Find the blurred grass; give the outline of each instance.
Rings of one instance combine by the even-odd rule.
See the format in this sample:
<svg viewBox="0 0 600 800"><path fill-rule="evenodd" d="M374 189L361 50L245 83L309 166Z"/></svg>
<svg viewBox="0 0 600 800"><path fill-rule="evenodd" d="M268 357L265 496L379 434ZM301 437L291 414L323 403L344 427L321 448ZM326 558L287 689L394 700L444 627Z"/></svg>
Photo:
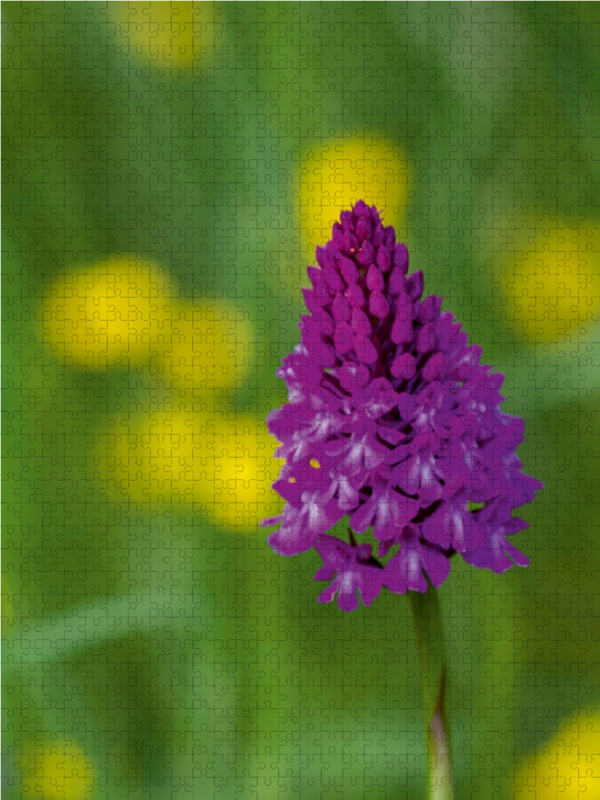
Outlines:
<svg viewBox="0 0 600 800"><path fill-rule="evenodd" d="M452 656L452 702L458 797L509 798L534 786L538 797L553 797L550 754L569 755L556 738L568 723L598 706L598 569L599 348L597 246L600 192L598 101L600 12L597 4L108 3L3 4L3 426L4 791L7 798L242 797L423 797L422 752L412 623L404 599L388 596L350 616L316 604L310 553L291 560L273 556L255 522L262 512L248 493L270 482L262 420L285 396L274 370L297 341L301 286L323 227L355 194L369 191L410 248L412 268L425 270L427 292L441 294L490 363L506 372L506 409L526 417L525 469L547 483L535 504L523 512L532 525L519 539L533 566L499 577L456 564L442 592Z"/></svg>

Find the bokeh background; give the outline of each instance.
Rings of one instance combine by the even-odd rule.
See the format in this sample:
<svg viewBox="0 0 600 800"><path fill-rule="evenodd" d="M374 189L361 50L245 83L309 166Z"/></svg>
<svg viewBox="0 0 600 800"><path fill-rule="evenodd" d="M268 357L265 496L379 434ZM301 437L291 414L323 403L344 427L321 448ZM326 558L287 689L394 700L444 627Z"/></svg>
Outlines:
<svg viewBox="0 0 600 800"><path fill-rule="evenodd" d="M451 652L451 698L457 798L600 798L600 508L600 158L600 5L596 3L24 3L2 4L3 128L3 620L4 624L3 791L6 800L119 800L123 798L373 798L424 797L419 675L407 598L388 595L350 615L318 603L312 554L286 559L273 555L257 522L280 506L269 486L278 468L263 418L286 397L275 368L297 341L305 271L341 209L360 197L376 204L410 249L411 268L425 271L427 292L441 294L490 363L505 373L505 410L526 417L527 441L518 450L527 471L546 483L535 504L522 511L532 526L517 537L533 566L498 576L456 563L441 593Z"/></svg>

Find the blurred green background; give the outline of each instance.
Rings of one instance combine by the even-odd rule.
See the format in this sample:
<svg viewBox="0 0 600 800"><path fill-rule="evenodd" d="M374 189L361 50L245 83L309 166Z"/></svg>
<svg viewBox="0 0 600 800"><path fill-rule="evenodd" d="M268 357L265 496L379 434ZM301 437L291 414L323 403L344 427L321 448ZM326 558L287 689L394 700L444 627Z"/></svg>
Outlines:
<svg viewBox="0 0 600 800"><path fill-rule="evenodd" d="M317 604L313 554L287 559L274 556L256 522L278 505L268 486L277 470L263 420L286 396L274 370L297 340L305 271L339 211L359 197L376 204L411 250L411 269L424 269L427 293L440 293L490 363L505 373L506 410L525 417L527 440L518 450L527 471L546 483L537 501L522 512L532 527L517 538L533 565L497 576L455 562L441 593L451 651L451 699L457 797L600 797L600 624L598 503L600 471L600 157L600 5L596 3L24 3L2 3L3 239L3 788L7 800L194 797L423 798L424 786L417 658L407 598L387 595L352 614Z"/></svg>

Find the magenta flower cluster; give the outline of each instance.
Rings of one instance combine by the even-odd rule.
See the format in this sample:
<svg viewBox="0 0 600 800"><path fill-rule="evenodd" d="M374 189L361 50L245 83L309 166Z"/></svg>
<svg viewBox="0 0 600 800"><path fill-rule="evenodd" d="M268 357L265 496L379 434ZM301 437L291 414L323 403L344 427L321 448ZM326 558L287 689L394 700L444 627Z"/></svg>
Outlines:
<svg viewBox="0 0 600 800"><path fill-rule="evenodd" d="M313 289L303 291L309 314L301 317L301 341L276 373L288 384L288 403L268 415L267 428L282 443L274 455L287 460L273 488L287 501L282 514L261 524L280 526L268 541L278 554L294 555L315 547L324 562L314 579L332 581L318 599L328 603L337 593L339 606L348 612L358 607L357 591L369 606L384 586L392 592L427 591L427 577L438 588L450 573L450 557L458 552L467 563L501 573L515 563L523 567L530 562L507 538L528 525L511 514L513 508L531 501L542 484L523 473L514 449L523 439L523 421L500 411L502 375L480 364L481 348L467 345L467 336L449 312L441 312L442 298L431 295L421 300L424 284L422 271L407 276L409 260L406 245L396 242L394 228L383 227L377 209L360 201L333 226L333 238L317 252L318 267L307 268ZM344 517L349 515L349 543L326 533ZM379 544L377 558L367 543L357 543L355 535L371 529ZM386 563L378 560L393 553Z"/></svg>

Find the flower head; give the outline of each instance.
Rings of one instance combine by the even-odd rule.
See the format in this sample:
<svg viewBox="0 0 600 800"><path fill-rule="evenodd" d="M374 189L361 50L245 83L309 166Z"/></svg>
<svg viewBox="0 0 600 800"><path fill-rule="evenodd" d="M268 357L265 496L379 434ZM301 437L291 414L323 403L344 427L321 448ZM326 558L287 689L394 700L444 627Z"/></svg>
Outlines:
<svg viewBox="0 0 600 800"><path fill-rule="evenodd" d="M165 325L169 323L172 288L166 275L156 266L134 256L118 255L113 258L101 260L90 269L80 269L57 275L44 287L41 312L43 339L52 349L74 365L91 369L102 369L115 365L149 365L151 354L164 334Z"/></svg>
<svg viewBox="0 0 600 800"><path fill-rule="evenodd" d="M424 282L421 270L407 276L409 259L406 245L396 242L394 228L382 226L377 209L360 201L333 226L333 238L317 252L318 267L307 268L314 289L303 292L310 315L301 316L301 341L277 372L287 383L289 402L267 416L268 429L282 443L274 455L286 460L274 488L287 502L281 515L264 521L263 525L280 524L268 541L277 552L290 556L315 547L325 564L315 577L336 580L318 599L330 601L339 589L338 605L348 611L356 607L356 589L368 606L384 586L396 593L427 590L426 574L436 588L449 576L449 557L458 551L469 564L502 572L514 563L523 566L529 562L506 538L527 526L527 522L511 516L512 508L531 501L542 484L521 472L515 448L523 439L523 421L500 411L502 375L480 364L481 347L467 345L467 336L449 312L441 312L442 297L422 297ZM382 557L394 551L385 566L370 555L370 545L342 542L324 534L347 514L353 531L364 534L371 527ZM472 512L469 503L481 506Z"/></svg>
<svg viewBox="0 0 600 800"><path fill-rule="evenodd" d="M355 610L358 606L356 594L357 589L365 605L369 606L380 592L383 584L383 568L371 555L371 546L367 544L358 545L354 542L347 544L332 536L322 534L315 545L325 565L314 575L314 580L333 580L332 584L321 593L318 602L330 602L337 593L340 608L347 611Z"/></svg>

